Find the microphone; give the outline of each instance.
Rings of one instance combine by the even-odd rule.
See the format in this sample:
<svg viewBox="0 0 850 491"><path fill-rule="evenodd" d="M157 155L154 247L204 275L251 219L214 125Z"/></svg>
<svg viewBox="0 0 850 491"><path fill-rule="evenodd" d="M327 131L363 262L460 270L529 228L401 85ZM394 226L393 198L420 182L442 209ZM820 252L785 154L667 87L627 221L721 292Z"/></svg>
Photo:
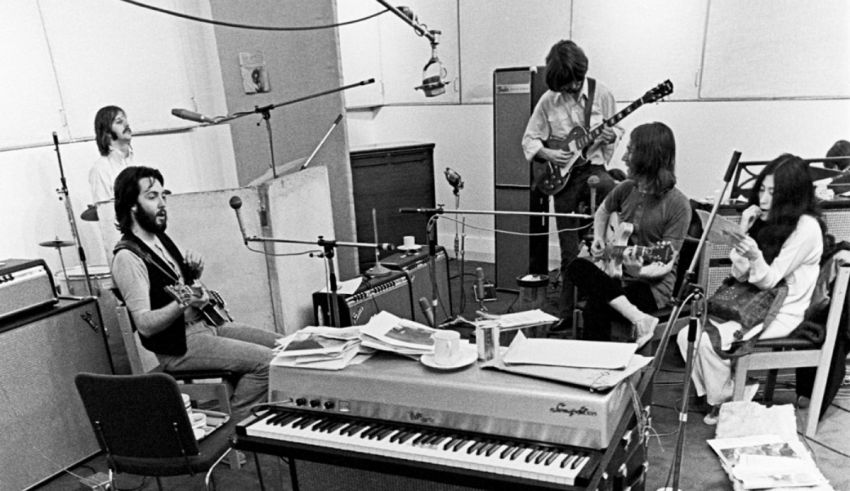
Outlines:
<svg viewBox="0 0 850 491"><path fill-rule="evenodd" d="M175 108L170 111L172 115L182 119L200 123L215 123L215 120L209 117L202 114L184 109Z"/></svg>
<svg viewBox="0 0 850 491"><path fill-rule="evenodd" d="M600 182L599 176L593 175L587 179L587 184L590 189L590 208L591 214L595 214L596 210L596 199L597 187Z"/></svg>
<svg viewBox="0 0 850 491"><path fill-rule="evenodd" d="M247 238L245 232L240 210L242 204L242 200L238 196L234 196L229 200L229 204L232 209L234 209L238 223L241 235L243 239L243 243L247 246Z"/></svg>
<svg viewBox="0 0 850 491"><path fill-rule="evenodd" d="M54 145L58 147L59 144L57 132L53 131L55 132L52 132L52 136L54 144Z"/></svg>
<svg viewBox="0 0 850 491"><path fill-rule="evenodd" d="M433 214L443 214L444 212L443 208L399 208L399 213L408 213Z"/></svg>
<svg viewBox="0 0 850 491"><path fill-rule="evenodd" d="M460 189L463 189L464 183L459 173L448 167L445 168L444 174L448 182L454 189L454 193L457 194Z"/></svg>
<svg viewBox="0 0 850 491"><path fill-rule="evenodd" d="M433 308L432 306L426 297L420 297L419 300L420 309L421 309L430 326L435 328L436 326L434 316Z"/></svg>
<svg viewBox="0 0 850 491"><path fill-rule="evenodd" d="M725 174L724 179L723 177L724 182L728 183L732 178L735 170L738 164L738 162L741 156L741 152L737 150L733 152L733 155Z"/></svg>
<svg viewBox="0 0 850 491"><path fill-rule="evenodd" d="M476 287L477 295L479 300L483 300L486 294L485 287L484 273L482 267L477 267L475 272L476 274Z"/></svg>

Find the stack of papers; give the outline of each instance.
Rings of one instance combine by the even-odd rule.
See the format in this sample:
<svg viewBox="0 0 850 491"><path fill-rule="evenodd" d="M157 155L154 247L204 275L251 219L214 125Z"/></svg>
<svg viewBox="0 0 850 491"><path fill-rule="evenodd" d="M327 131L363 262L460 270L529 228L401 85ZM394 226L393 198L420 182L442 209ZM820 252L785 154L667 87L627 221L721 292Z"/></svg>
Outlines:
<svg viewBox="0 0 850 491"><path fill-rule="evenodd" d="M800 446L800 442L789 442L776 435L757 435L742 437L708 440L709 444L719 456L724 467L740 482L744 489L782 488L812 486L827 484L826 480L811 459L807 457L804 448L794 448Z"/></svg>
<svg viewBox="0 0 850 491"><path fill-rule="evenodd" d="M477 319L476 324L482 327L489 327L512 328L529 327L558 321L558 318L539 309L525 311L501 315L487 315L483 318Z"/></svg>
<svg viewBox="0 0 850 491"><path fill-rule="evenodd" d="M635 354L637 344L571 340L527 338L520 332L516 336L508 349L501 357L486 363L483 366L517 374L585 387L595 391L603 391L611 389L650 363L653 359Z"/></svg>
<svg viewBox="0 0 850 491"><path fill-rule="evenodd" d="M337 328L309 326L279 340L275 358L271 361L271 365L305 368L336 370L344 368L355 361L355 357L361 352L360 327ZM361 363L365 358L356 361Z"/></svg>
<svg viewBox="0 0 850 491"><path fill-rule="evenodd" d="M416 357L425 354L432 354L434 343L432 336L436 330L423 324L400 318L386 311L382 311L371 318L367 324L361 327L361 341L363 346L378 350L385 351Z"/></svg>

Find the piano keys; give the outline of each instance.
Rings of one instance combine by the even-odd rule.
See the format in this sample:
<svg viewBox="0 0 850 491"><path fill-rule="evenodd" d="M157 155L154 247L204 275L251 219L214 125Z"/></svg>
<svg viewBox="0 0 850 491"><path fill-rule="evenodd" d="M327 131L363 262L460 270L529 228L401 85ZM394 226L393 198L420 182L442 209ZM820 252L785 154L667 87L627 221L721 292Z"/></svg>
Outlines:
<svg viewBox="0 0 850 491"><path fill-rule="evenodd" d="M272 366L270 376L270 401L283 404L237 425L236 448L320 461L322 454L362 464L353 467L384 470L396 466L395 474L408 475L415 469L438 470L446 482L462 482L454 477L486 480L491 483L512 483L528 487L568 489L585 486L599 469L603 450L612 444L623 445L606 471L629 481L642 472L645 448L641 437L632 435L624 443L611 440L632 395L628 384L622 384L605 393L595 393L579 388L472 366L453 372L435 372L414 361L396 356L378 354L363 364L350 366L341 371L309 370Z"/></svg>

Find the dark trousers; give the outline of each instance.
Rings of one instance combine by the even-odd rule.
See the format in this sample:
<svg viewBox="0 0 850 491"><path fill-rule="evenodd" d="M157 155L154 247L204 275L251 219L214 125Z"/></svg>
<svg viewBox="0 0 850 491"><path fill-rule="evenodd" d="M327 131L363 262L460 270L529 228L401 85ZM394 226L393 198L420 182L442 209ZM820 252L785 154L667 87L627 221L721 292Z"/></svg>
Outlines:
<svg viewBox="0 0 850 491"><path fill-rule="evenodd" d="M604 198L614 187L615 183L603 166L586 164L573 169L566 186L561 192L554 196L554 208L557 213L576 213L581 212L590 213L590 190L587 184L588 177L596 175L599 179L596 195L596 206L600 206ZM586 233L592 233L592 220L558 217L556 221L559 230L577 228L583 225L589 225L589 228L578 231L565 231L559 232L559 240L561 255L560 273L561 279L561 288L559 302L560 317L566 319L571 318L573 307L573 283L566 273L567 267L577 256L580 248L581 237Z"/></svg>
<svg viewBox="0 0 850 491"><path fill-rule="evenodd" d="M592 340L612 340L612 323L622 323L629 324L631 323L609 305L611 300L623 295L640 310L650 314L658 309L650 288L648 284L636 281L626 282L625 286L621 280L610 277L589 260L582 258L577 258L567 266L567 274L578 289L579 293L587 298L587 305L583 311L584 325L582 338Z"/></svg>

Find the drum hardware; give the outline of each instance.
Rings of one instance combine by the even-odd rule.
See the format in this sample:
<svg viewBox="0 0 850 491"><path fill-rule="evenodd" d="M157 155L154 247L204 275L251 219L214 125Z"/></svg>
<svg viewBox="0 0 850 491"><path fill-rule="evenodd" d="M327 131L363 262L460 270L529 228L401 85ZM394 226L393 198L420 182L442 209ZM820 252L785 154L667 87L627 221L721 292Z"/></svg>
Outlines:
<svg viewBox="0 0 850 491"><path fill-rule="evenodd" d="M85 276L87 290L89 296L93 296L93 293L89 276L85 253L80 240L75 217L69 196L69 192L64 172L57 133L54 131L52 135L60 173L60 181L61 187L56 190L59 195L59 199L64 202L73 240L73 244L77 244L77 250L81 265ZM63 272L65 267L63 262Z"/></svg>
<svg viewBox="0 0 850 491"><path fill-rule="evenodd" d="M60 240L57 235L54 240L41 242L40 241L39 246L46 247L56 248L59 255L61 266L62 266L63 276L67 286L68 282L68 278L67 271L62 253L60 248L71 246L75 243L68 241Z"/></svg>

